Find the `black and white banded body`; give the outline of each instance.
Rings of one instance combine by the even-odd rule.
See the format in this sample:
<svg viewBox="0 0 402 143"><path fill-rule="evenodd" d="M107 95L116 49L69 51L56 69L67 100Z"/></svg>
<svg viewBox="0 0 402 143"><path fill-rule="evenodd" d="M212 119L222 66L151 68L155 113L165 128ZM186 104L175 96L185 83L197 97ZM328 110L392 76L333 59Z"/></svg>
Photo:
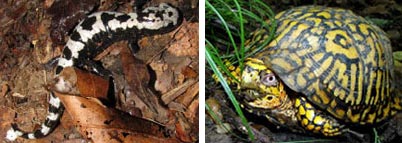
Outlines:
<svg viewBox="0 0 402 143"><path fill-rule="evenodd" d="M86 66L91 67L93 71L104 76L103 68L93 64L93 59L110 45L117 41L127 40L131 43L135 43L142 37L166 33L174 30L182 23L182 17L178 9L171 6L165 3L161 3L159 6L153 7L148 7L138 12L125 14L126 13L112 12L97 12L90 15L79 23L75 28L65 46L62 54L58 59L55 76L58 79L55 85L57 91L68 91L66 84L63 78L59 75L64 68L69 67L82 67ZM6 138L9 140L14 140L19 137L30 139L40 138L46 136L56 128L64 109L64 107L58 97L51 93L49 104L49 111L44 123L42 123L41 128L29 133L27 133L19 129L16 124L12 124L12 128L8 130Z"/></svg>

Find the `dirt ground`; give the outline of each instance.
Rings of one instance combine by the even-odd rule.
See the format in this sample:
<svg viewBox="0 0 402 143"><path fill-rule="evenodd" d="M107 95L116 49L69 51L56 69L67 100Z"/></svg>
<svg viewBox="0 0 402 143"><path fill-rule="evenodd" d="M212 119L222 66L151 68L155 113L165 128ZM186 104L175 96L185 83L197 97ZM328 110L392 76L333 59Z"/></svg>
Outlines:
<svg viewBox="0 0 402 143"><path fill-rule="evenodd" d="M387 0L383 1L375 0L355 0L347 1L343 0L329 1L317 0L319 1L310 1L296 0L292 1L286 0L267 1L265 2L271 7L275 13L297 6L314 4L334 7L339 7L351 10L357 14L375 21L379 23L381 28L386 31L392 43L393 51L402 51L401 37L402 27L402 3L394 0ZM224 123L229 124L234 134L224 133L217 133L218 126L216 124L209 116L206 116L206 142L215 142L219 143L234 142L247 142L247 135L240 129L243 127L240 120L234 111L234 109L219 83L217 85L211 77L212 72L207 69L206 78L206 99L211 101L213 110L219 111L217 115L222 117ZM256 134L256 138L255 142L375 142L373 129L371 128L358 129L365 137L359 137L348 134L340 137L330 138L292 133L284 129L278 128L274 125L270 124L267 119L250 114L243 110L243 112L251 124ZM402 142L402 113L400 113L383 125L377 127L378 136L382 143ZM402 67L395 65L395 72L396 76L395 81L397 91L397 95L402 95Z"/></svg>
<svg viewBox="0 0 402 143"><path fill-rule="evenodd" d="M198 1L153 0L143 4L145 6L154 6L160 3L165 2L179 8L184 19L180 27L170 33L143 38L138 43L140 50L135 54L135 58L131 54L124 56L123 51L129 48L126 41L116 42L95 59L113 74L113 82L106 80L111 84L100 88L105 88L113 85L115 88L106 88L112 93L106 93L114 99L106 102L110 103L107 109L111 108L126 118L146 118L154 122L155 126L160 125L170 133L166 141L189 142L194 142L198 140L198 53ZM54 82L54 66L48 62L59 56L69 35L74 28L85 16L98 11L106 11L131 12L135 10L134 1L128 0L94 0L84 1L76 0L66 1L44 0L4 0L0 5L0 58L0 141L5 142L6 133L12 123L16 123L22 130L29 131L39 128L47 115L49 94L50 88ZM82 134L82 126L77 124L76 117L72 117L73 113L68 107L62 117L61 122L54 132L42 139L30 141L20 138L15 142L87 142L91 140L88 135ZM91 85L83 85L85 89ZM121 132L115 128L113 132ZM146 105L154 105L157 107L150 107ZM77 115L84 117L90 115ZM90 75L95 77L99 75Z"/></svg>

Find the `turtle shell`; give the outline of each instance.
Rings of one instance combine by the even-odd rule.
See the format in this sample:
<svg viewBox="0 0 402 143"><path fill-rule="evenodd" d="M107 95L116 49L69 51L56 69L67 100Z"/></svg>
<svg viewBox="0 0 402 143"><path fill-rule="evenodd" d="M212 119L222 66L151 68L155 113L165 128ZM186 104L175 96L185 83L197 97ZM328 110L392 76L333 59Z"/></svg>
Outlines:
<svg viewBox="0 0 402 143"><path fill-rule="evenodd" d="M303 6L284 11L276 15L275 19L277 20L276 38L261 52L257 54L255 58L261 59L269 68L273 70L290 89L303 94L309 101L320 109L329 113L338 119L349 123L372 124L380 122L397 112L395 108L401 108L394 105L400 101L393 93L393 65L391 44L384 31L370 22L348 10L316 6Z"/></svg>

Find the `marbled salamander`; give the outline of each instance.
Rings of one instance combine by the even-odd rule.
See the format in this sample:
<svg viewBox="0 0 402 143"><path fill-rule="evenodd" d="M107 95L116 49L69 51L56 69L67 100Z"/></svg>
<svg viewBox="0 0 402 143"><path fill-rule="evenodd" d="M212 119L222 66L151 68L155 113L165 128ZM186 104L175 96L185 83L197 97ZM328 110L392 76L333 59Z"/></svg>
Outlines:
<svg viewBox="0 0 402 143"><path fill-rule="evenodd" d="M65 46L62 54L58 59L55 77L58 77L60 73L64 68L73 66L82 67L93 63L92 59L114 42L124 40L128 40L131 42L137 42L137 40L145 36L149 36L157 34L161 34L169 32L177 28L182 23L182 17L179 10L165 3L161 3L158 7L148 7L137 13L128 13L128 14L116 12L97 12L90 15L76 26ZM46 136L56 128L64 109L64 107L58 97L57 97L51 93L49 104L49 112L44 123L42 123L41 128L29 133L27 133L19 129L16 124L12 124L12 128L8 130L6 138L9 140L14 140L18 137L21 137L29 139L34 139ZM63 79L55 84L57 90L63 91ZM93 67L93 70L101 74L102 67ZM101 43L100 46L97 44Z"/></svg>

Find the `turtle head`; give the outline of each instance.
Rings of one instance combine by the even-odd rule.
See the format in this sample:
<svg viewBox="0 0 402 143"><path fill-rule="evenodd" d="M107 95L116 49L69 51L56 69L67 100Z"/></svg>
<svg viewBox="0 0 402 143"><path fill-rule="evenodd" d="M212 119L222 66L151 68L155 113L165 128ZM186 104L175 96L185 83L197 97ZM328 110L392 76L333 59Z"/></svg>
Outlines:
<svg viewBox="0 0 402 143"><path fill-rule="evenodd" d="M245 64L245 68L241 76L240 91L246 106L250 107L254 109L276 109L282 107L288 101L288 97L284 89L284 85L282 81L276 76L274 72L269 69L261 60L252 58L247 58Z"/></svg>

